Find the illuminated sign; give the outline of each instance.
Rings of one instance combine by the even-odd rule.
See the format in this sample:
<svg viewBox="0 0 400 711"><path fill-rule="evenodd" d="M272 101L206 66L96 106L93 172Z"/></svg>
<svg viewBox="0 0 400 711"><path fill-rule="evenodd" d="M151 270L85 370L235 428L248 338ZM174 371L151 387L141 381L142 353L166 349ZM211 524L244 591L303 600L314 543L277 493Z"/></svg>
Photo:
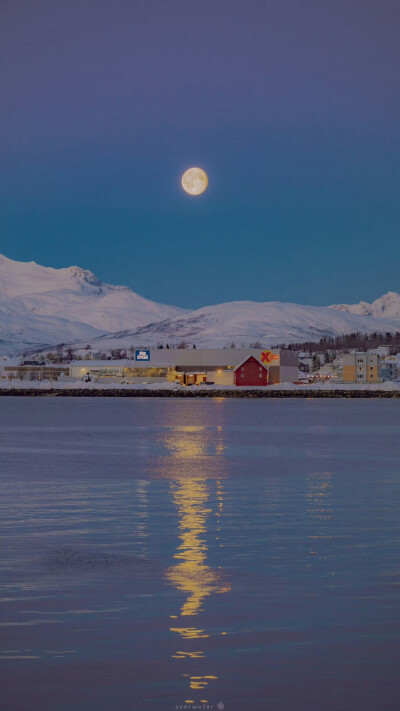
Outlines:
<svg viewBox="0 0 400 711"><path fill-rule="evenodd" d="M150 361L150 350L136 350L135 353L135 360L138 361Z"/></svg>
<svg viewBox="0 0 400 711"><path fill-rule="evenodd" d="M273 351L266 350L261 353L261 362L265 364L270 364L275 361L279 361L279 354L275 354L271 352Z"/></svg>

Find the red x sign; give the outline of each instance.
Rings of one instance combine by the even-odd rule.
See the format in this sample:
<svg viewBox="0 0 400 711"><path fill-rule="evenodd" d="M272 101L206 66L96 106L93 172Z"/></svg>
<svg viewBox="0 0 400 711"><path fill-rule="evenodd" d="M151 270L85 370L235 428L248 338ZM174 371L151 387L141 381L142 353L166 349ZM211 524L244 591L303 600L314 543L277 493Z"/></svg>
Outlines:
<svg viewBox="0 0 400 711"><path fill-rule="evenodd" d="M274 354L270 351L263 351L261 354L261 359L262 363L270 363L279 359L279 355L278 354Z"/></svg>

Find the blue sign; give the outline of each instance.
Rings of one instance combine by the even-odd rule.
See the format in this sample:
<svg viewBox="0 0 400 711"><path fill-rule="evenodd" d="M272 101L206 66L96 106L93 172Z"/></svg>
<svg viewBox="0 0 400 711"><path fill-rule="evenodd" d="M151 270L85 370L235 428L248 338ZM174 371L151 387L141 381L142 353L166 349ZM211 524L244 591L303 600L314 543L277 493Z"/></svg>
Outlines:
<svg viewBox="0 0 400 711"><path fill-rule="evenodd" d="M136 350L135 353L135 360L138 361L150 361L150 350Z"/></svg>

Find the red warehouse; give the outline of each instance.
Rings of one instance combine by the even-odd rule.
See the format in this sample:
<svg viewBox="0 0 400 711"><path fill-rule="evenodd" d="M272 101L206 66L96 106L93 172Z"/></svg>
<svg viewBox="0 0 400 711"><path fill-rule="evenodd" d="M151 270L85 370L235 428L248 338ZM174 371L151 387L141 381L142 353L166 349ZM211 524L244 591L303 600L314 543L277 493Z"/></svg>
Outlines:
<svg viewBox="0 0 400 711"><path fill-rule="evenodd" d="M259 361L255 357L250 356L235 368L235 386L267 386L269 383L268 369Z"/></svg>

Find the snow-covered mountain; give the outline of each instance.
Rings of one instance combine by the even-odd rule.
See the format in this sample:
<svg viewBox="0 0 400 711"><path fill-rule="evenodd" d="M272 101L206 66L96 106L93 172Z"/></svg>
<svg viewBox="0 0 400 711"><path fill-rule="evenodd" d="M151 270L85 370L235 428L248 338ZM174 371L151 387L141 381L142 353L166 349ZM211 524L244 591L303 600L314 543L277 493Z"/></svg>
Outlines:
<svg viewBox="0 0 400 711"><path fill-rule="evenodd" d="M262 303L247 301L225 303L190 311L176 307L159 304L139 296L128 287L108 285L102 282L91 272L77 267L58 269L41 266L33 262L20 263L0 255L0 353L18 354L30 350L40 350L62 343L91 344L94 350L163 344L177 345L182 340L204 347L250 344L258 341L265 345L316 340L322 337L354 332L400 331L400 296L392 291L371 304L347 305L327 307L307 306L277 302Z"/></svg>
<svg viewBox="0 0 400 711"><path fill-rule="evenodd" d="M371 316L377 318L400 318L400 294L390 291L371 303L360 301L358 304L350 305L345 304L333 305L330 308L345 312L361 315Z"/></svg>
<svg viewBox="0 0 400 711"><path fill-rule="evenodd" d="M162 305L139 296L128 287L111 285L103 283L91 272L78 267L73 267L58 269L40 266L34 262L26 263L17 262L0 255L0 300L4 297L12 301L14 309L19 309L20 313L29 313L42 316L55 316L87 324L102 331L114 331L126 328L133 329L151 322L173 317L187 311L178 307Z"/></svg>
<svg viewBox="0 0 400 711"><path fill-rule="evenodd" d="M185 309L156 303L140 296L127 287L110 285L102 282L90 271L75 267L56 269L39 265L34 262L21 263L0 255L0 352L18 353L43 344L44 346L81 339L90 339L106 332L129 328L134 329L154 321L158 321L185 313Z"/></svg>
<svg viewBox="0 0 400 711"><path fill-rule="evenodd" d="M6 305L0 297L0 355L14 355L34 349L43 349L61 343L69 343L78 340L86 340L101 335L102 331L81 323L56 317L44 317L23 313L16 312L10 302Z"/></svg>
<svg viewBox="0 0 400 711"><path fill-rule="evenodd" d="M108 334L97 339L92 339L91 343L93 350L107 350L115 348L154 346L160 343L164 344L175 345L183 340L198 347L224 347L233 342L238 346L251 344L258 341L267 346L279 343L302 342L309 340L318 340L323 337L356 332L370 333L375 332L400 331L400 319L376 319L371 317L339 312L328 307L304 306L289 303L240 301L205 307L181 316L145 326L135 330L127 330L113 334Z"/></svg>

